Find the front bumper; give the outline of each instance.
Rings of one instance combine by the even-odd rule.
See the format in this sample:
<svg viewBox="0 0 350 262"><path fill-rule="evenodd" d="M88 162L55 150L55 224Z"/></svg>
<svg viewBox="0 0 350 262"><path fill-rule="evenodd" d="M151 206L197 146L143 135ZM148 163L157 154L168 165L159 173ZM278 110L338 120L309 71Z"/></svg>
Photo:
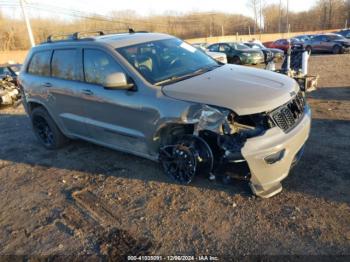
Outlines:
<svg viewBox="0 0 350 262"><path fill-rule="evenodd" d="M311 111L308 105L305 109L305 114L297 126L287 133L285 133L278 127L270 128L265 134L261 136L248 139L241 150L242 155L247 162L249 167L251 176L250 181L250 186L254 194L261 197L266 198L270 197L278 193L282 190L282 186L280 182L287 177L292 165L296 158L300 156L299 154L309 135L311 123ZM266 158L279 152L283 152L283 156L277 161L271 164L267 163Z"/></svg>

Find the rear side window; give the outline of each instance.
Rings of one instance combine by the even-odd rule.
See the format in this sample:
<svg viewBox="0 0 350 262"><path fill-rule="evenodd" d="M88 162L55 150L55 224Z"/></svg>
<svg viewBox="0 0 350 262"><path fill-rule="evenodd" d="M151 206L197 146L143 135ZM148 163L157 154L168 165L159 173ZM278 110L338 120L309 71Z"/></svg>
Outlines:
<svg viewBox="0 0 350 262"><path fill-rule="evenodd" d="M118 72L122 72L122 70L117 62L109 55L102 51L94 49L84 49L84 70L85 82L96 84L103 85L105 79L109 74Z"/></svg>
<svg viewBox="0 0 350 262"><path fill-rule="evenodd" d="M51 51L41 51L43 52L38 52L34 54L30 62L28 69L28 73L41 76L50 76L50 65Z"/></svg>
<svg viewBox="0 0 350 262"><path fill-rule="evenodd" d="M65 49L63 50L56 50L54 51L52 60L51 64L52 76L55 77L68 80L78 80L77 73L77 64L76 60L77 56L77 50L75 49Z"/></svg>

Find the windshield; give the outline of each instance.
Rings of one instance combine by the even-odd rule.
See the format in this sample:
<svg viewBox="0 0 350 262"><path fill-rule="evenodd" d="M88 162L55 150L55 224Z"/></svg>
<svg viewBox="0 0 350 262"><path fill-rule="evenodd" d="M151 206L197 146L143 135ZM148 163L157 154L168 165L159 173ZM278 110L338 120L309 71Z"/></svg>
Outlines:
<svg viewBox="0 0 350 262"><path fill-rule="evenodd" d="M334 40L344 40L344 37L340 35L328 35L329 39Z"/></svg>
<svg viewBox="0 0 350 262"><path fill-rule="evenodd" d="M229 43L230 47L231 46L236 50L241 50L248 49L251 47L245 46L247 45L236 43Z"/></svg>
<svg viewBox="0 0 350 262"><path fill-rule="evenodd" d="M210 70L219 66L219 63L198 49L176 38L171 38L173 39L160 40L119 48L116 50L148 81L153 84L162 84L167 82L167 80L178 81L185 79L182 77L190 77Z"/></svg>

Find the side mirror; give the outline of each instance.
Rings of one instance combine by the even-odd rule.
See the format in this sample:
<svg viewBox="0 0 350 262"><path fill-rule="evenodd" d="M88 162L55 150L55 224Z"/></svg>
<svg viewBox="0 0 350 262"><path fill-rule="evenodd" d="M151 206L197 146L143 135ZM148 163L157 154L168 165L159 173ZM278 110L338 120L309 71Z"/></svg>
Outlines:
<svg viewBox="0 0 350 262"><path fill-rule="evenodd" d="M106 89L115 89L128 90L134 87L134 84L132 83L128 83L128 81L127 77L124 73L120 72L114 72L116 73L109 74L106 78L103 85Z"/></svg>

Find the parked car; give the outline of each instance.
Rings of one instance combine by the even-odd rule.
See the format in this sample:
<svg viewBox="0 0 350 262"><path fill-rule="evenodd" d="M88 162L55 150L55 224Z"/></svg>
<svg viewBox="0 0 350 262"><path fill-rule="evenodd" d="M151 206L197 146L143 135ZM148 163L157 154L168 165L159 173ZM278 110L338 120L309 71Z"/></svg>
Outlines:
<svg viewBox="0 0 350 262"><path fill-rule="evenodd" d="M206 49L207 45L206 43L196 43L191 45L193 46L200 50L205 52L205 53L213 58L219 62L226 64L228 61L227 62L227 57L225 53L215 52L211 52Z"/></svg>
<svg viewBox="0 0 350 262"><path fill-rule="evenodd" d="M264 46L268 48L275 48L285 51L283 52L287 52L290 46L293 48L302 46L303 43L300 40L292 38L290 40L286 39L281 39L271 42L267 42L263 43Z"/></svg>
<svg viewBox="0 0 350 262"><path fill-rule="evenodd" d="M341 30L337 32L334 33L342 36L348 39L350 39L350 29L345 29Z"/></svg>
<svg viewBox="0 0 350 262"><path fill-rule="evenodd" d="M304 43L305 49L309 51L310 52L326 52L336 54L338 54L350 51L350 40L340 35L334 34L319 34L321 35L317 35L310 40Z"/></svg>
<svg viewBox="0 0 350 262"><path fill-rule="evenodd" d="M260 50L264 53L264 57L265 63L269 62L272 58L273 59L276 61L280 61L284 58L284 54L283 50L278 49L274 48L266 48L263 44L252 42L244 42L245 45L251 48Z"/></svg>
<svg viewBox="0 0 350 262"><path fill-rule="evenodd" d="M68 139L81 139L160 162L166 174L179 183L188 184L198 175L228 175L239 169L244 177L250 179L250 186L254 194L263 197L273 196L282 190L281 182L300 157L309 134L311 121L310 110L296 81L284 75L265 70L219 63L194 47L173 36L155 33L135 33L106 35L100 31L100 36L81 36L78 32L64 40L54 41L49 37L48 41L31 49L19 76L19 84L25 95L23 100L26 111L30 117L34 132L41 144L48 149L55 149L64 145Z"/></svg>
<svg viewBox="0 0 350 262"><path fill-rule="evenodd" d="M17 77L21 68L21 64L7 64L9 63L1 65L0 66L0 80L6 77L10 76L15 84L17 81Z"/></svg>
<svg viewBox="0 0 350 262"><path fill-rule="evenodd" d="M210 45L209 45L207 49L212 52L221 52L226 54L228 63L237 64L259 64L264 63L264 55L262 51L254 49L242 44L233 42L231 43L218 43Z"/></svg>

